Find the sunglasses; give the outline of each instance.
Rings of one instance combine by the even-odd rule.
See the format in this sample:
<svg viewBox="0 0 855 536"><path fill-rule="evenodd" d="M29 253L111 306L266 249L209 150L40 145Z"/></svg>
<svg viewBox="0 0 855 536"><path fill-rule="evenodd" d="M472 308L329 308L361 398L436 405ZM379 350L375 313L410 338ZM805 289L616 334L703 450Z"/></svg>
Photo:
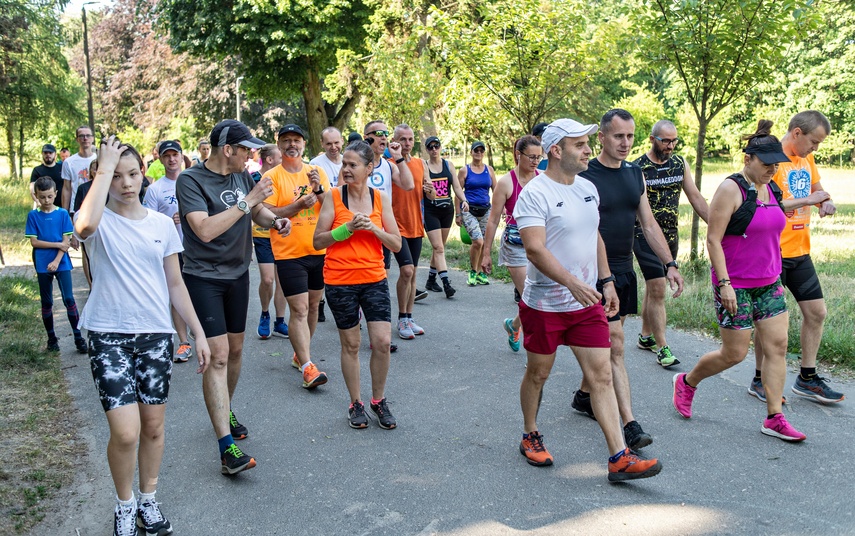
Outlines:
<svg viewBox="0 0 855 536"><path fill-rule="evenodd" d="M429 150L436 150L440 148L440 145L438 144L430 144L432 145L428 145L427 148Z"/></svg>
<svg viewBox="0 0 855 536"><path fill-rule="evenodd" d="M365 133L366 137L368 135L373 135L379 137L388 137L389 133L389 131L385 130L375 130L377 131L369 132Z"/></svg>
<svg viewBox="0 0 855 536"><path fill-rule="evenodd" d="M480 147L473 149L473 152L477 153L481 153L485 152L485 149L483 147Z"/></svg>

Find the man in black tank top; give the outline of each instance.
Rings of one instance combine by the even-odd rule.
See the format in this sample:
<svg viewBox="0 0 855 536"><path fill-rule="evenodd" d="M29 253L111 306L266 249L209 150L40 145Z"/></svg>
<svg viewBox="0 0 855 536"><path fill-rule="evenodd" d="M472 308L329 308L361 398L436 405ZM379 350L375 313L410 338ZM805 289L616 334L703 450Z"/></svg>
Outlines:
<svg viewBox="0 0 855 536"><path fill-rule="evenodd" d="M609 319L613 383L624 428L626 444L635 451L652 443L652 437L645 432L633 416L629 381L624 362L624 336L623 325L626 315L637 313L637 284L632 262L632 251L636 218L640 221L642 230L663 263L669 265L668 278L675 290L675 298L682 292L683 282L661 230L653 217L647 198L642 171L639 167L626 161L634 139L635 124L631 114L625 110L613 109L603 116L598 137L603 147L600 155L589 163L588 170L579 174L596 185L600 198L600 219L599 230L605 246L610 270L615 279L615 289L621 302L618 314ZM575 394L572 404L573 408L594 418L587 380L583 377L582 385Z"/></svg>
<svg viewBox="0 0 855 536"><path fill-rule="evenodd" d="M693 208L703 220L707 222L708 205L693 181L691 173L683 158L673 153L678 142L677 129L671 121L661 119L653 127L650 137L651 149L635 161L644 174L649 202L654 217L665 235L672 256L676 259L679 243L678 228L680 194L684 191ZM642 304L642 328L636 346L656 353L661 363L669 361L673 355L665 337L666 318L665 303L666 284L665 279L667 269L654 252L645 238L640 226L636 225L634 252L645 280L646 287Z"/></svg>

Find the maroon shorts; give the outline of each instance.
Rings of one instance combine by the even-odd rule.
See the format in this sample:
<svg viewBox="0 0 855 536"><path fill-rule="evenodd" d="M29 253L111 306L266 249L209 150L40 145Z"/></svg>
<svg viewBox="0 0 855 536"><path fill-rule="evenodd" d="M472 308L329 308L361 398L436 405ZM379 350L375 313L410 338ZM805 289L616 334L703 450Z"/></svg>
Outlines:
<svg viewBox="0 0 855 536"><path fill-rule="evenodd" d="M546 312L533 309L528 306L521 300L519 306L519 314L524 334L524 346L527 351L539 354L550 355L556 352L559 345L576 346L586 348L610 348L609 328L602 304L596 304L578 311L566 312Z"/></svg>

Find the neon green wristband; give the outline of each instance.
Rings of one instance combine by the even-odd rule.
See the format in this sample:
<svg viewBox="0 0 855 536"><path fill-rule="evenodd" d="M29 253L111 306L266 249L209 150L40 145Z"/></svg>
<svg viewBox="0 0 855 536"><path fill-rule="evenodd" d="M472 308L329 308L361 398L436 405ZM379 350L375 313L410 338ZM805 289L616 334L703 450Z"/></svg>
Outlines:
<svg viewBox="0 0 855 536"><path fill-rule="evenodd" d="M343 224L338 227L332 230L331 234L334 240L338 242L346 240L350 238L354 234L349 230L347 229L346 224Z"/></svg>

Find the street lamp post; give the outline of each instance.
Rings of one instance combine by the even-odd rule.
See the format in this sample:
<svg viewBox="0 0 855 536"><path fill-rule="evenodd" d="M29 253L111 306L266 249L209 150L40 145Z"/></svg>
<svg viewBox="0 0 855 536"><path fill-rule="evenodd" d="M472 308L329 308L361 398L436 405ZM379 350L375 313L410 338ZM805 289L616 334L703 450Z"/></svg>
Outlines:
<svg viewBox="0 0 855 536"><path fill-rule="evenodd" d="M236 80L236 117L237 121L241 121L240 115L241 111L240 104L240 83L242 79L243 81L244 76L239 76Z"/></svg>
<svg viewBox="0 0 855 536"><path fill-rule="evenodd" d="M88 122L90 130L93 134L95 133L94 124L94 117L92 91L92 83L88 39L88 31L86 10L86 6L96 4L100 2L85 2L82 6L82 18L84 34L84 50L86 70L86 75L88 98L87 96L88 114Z"/></svg>

